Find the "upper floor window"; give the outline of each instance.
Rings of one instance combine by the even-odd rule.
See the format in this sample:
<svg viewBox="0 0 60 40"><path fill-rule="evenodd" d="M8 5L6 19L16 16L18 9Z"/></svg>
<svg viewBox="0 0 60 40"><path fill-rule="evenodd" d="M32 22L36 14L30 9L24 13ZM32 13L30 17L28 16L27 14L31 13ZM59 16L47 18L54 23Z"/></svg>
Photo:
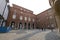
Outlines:
<svg viewBox="0 0 60 40"><path fill-rule="evenodd" d="M31 21L31 18L29 16L28 21Z"/></svg>
<svg viewBox="0 0 60 40"><path fill-rule="evenodd" d="M17 18L16 17L15 13L13 16L13 19Z"/></svg>
<svg viewBox="0 0 60 40"><path fill-rule="evenodd" d="M24 19L22 18L24 17L20 16L20 20Z"/></svg>
<svg viewBox="0 0 60 40"><path fill-rule="evenodd" d="M16 17L16 10L14 10L13 17L14 20Z"/></svg>
<svg viewBox="0 0 60 40"><path fill-rule="evenodd" d="M25 22L27 19L27 17L25 17Z"/></svg>

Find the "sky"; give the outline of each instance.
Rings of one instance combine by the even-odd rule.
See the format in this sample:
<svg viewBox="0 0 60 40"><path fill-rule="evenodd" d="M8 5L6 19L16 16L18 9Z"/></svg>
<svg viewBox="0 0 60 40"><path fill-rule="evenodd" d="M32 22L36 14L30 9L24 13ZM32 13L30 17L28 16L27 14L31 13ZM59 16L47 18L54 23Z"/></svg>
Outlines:
<svg viewBox="0 0 60 40"><path fill-rule="evenodd" d="M33 11L34 14L36 15L50 8L51 8L49 4L49 0L9 0L11 7L13 3L14 4L15 4L25 8Z"/></svg>

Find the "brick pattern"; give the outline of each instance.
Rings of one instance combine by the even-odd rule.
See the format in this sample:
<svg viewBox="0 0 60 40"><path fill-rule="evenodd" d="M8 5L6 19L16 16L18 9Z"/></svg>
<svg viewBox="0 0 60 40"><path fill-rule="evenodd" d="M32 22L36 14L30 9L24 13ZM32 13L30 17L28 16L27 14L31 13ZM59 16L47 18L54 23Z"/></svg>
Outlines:
<svg viewBox="0 0 60 40"><path fill-rule="evenodd" d="M26 29L33 29L33 28L38 28L39 30L40 28L45 28L46 29L46 28L49 28L49 29L56 28L57 25L56 25L56 20L55 19L54 11L50 8L48 10L46 10L43 12L38 14L38 15L35 15L33 14L33 11L29 10L25 8L24 7L18 6L17 5L13 4L13 7L10 7L10 13L9 13L8 20L7 20L7 24L5 25L10 26L11 25L11 23L14 23L13 27L14 26L14 28L17 28L18 29L20 28L20 25L22 26L21 28L26 28ZM15 15L15 17L12 16ZM19 25L19 24L21 24ZM16 17L16 18L15 18ZM14 19L13 19L14 18Z"/></svg>
<svg viewBox="0 0 60 40"><path fill-rule="evenodd" d="M23 23L22 24L23 29L25 24L26 24L26 28L28 28L28 24L31 24L29 25L31 29L32 28L35 28L36 24L36 15L33 14L33 11L31 11L25 8L18 6L14 4L13 3L13 7L10 7L10 12L8 17L7 24L5 25L10 26L11 22L14 22L15 24L15 28L19 29L17 28L19 28L19 23ZM14 13L16 16L16 18L14 20L13 17ZM22 15L22 20L20 20L20 18ZM28 20L25 20L25 18L26 16L27 18L26 19ZM30 22L29 20L30 17ZM34 22L33 20L34 18ZM34 23L34 27L33 26Z"/></svg>

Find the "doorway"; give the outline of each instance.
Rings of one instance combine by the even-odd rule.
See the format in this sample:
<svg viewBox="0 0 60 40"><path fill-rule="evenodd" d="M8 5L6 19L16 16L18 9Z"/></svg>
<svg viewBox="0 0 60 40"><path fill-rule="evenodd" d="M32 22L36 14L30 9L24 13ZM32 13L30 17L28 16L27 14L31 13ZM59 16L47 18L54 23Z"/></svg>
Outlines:
<svg viewBox="0 0 60 40"><path fill-rule="evenodd" d="M34 22L33 24L33 30L34 28Z"/></svg>
<svg viewBox="0 0 60 40"><path fill-rule="evenodd" d="M19 23L19 29L23 29L22 23Z"/></svg>
<svg viewBox="0 0 60 40"><path fill-rule="evenodd" d="M15 22L13 20L11 23L11 27L13 30L15 26Z"/></svg>
<svg viewBox="0 0 60 40"><path fill-rule="evenodd" d="M28 29L30 29L30 23L28 23Z"/></svg>
<svg viewBox="0 0 60 40"><path fill-rule="evenodd" d="M24 29L28 28L27 27L27 23L24 23Z"/></svg>

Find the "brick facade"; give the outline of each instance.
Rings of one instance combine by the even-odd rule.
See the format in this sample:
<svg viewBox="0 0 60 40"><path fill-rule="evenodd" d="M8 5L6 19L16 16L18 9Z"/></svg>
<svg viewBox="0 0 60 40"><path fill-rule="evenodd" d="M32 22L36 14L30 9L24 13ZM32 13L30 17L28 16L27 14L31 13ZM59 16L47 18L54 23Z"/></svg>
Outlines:
<svg viewBox="0 0 60 40"><path fill-rule="evenodd" d="M57 25L56 24L55 17L53 11L52 12L51 8L43 12L38 14L38 15L33 14L33 11L27 9L23 7L15 5L14 3L12 8L11 6L10 8L10 12L8 16L7 24L5 25L10 26L14 29L35 29L36 28L41 29L42 28L47 29L50 28L48 29L56 28Z"/></svg>
<svg viewBox="0 0 60 40"><path fill-rule="evenodd" d="M33 11L31 11L22 7L18 6L13 4L13 7L10 7L10 11L7 22L7 26L12 26L13 23L14 25L14 29L19 29L20 28L25 29L23 28L27 29L30 29L35 28L36 24L36 15L33 14ZM13 16L14 16L14 17L13 18ZM22 27L21 28L21 26L22 26Z"/></svg>
<svg viewBox="0 0 60 40"><path fill-rule="evenodd" d="M58 27L57 26L55 16L53 10L51 8L43 12L38 14L37 16L38 20L37 21L39 29L40 28L48 29L46 28L50 29Z"/></svg>

